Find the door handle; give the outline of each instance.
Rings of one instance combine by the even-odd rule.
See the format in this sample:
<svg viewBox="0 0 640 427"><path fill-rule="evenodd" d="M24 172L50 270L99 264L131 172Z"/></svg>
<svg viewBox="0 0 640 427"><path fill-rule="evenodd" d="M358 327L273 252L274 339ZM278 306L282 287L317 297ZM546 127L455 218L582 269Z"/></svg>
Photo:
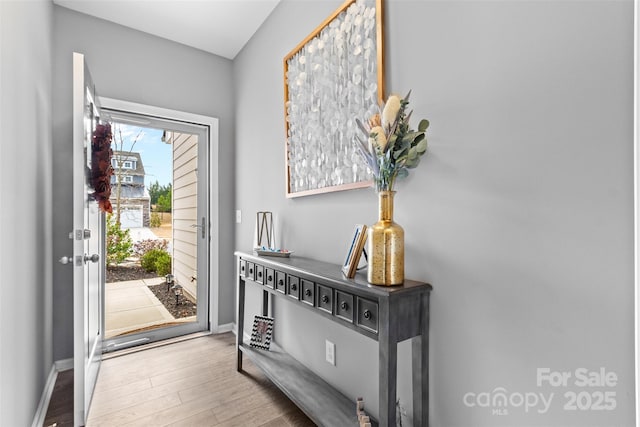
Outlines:
<svg viewBox="0 0 640 427"><path fill-rule="evenodd" d="M99 258L99 254L95 254L90 257L86 254L83 256L76 256L75 258L71 256L63 256L57 261L61 264L66 265L71 264L79 267L83 265L83 259L85 263L90 260L93 262L98 262Z"/></svg>
<svg viewBox="0 0 640 427"><path fill-rule="evenodd" d="M72 263L73 259L73 257L62 256L58 261L60 263L64 265L71 263Z"/></svg>
<svg viewBox="0 0 640 427"><path fill-rule="evenodd" d="M200 228L201 232L201 235L203 239L206 237L206 218L204 217L202 217L201 224L193 224L192 223L191 228Z"/></svg>
<svg viewBox="0 0 640 427"><path fill-rule="evenodd" d="M84 262L87 263L90 261L94 263L96 263L98 262L100 258L99 254L94 254L90 256L86 254L84 256Z"/></svg>

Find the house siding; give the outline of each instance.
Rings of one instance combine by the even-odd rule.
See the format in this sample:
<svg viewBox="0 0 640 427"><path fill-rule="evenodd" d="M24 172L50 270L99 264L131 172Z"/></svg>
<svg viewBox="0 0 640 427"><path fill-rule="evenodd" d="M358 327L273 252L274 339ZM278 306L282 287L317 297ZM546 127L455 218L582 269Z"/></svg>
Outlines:
<svg viewBox="0 0 640 427"><path fill-rule="evenodd" d="M197 280L192 280L197 277L197 245L199 229L191 226L195 224L199 224L197 208L197 164L198 146L197 136L193 135L174 133L173 138L173 199L172 203L173 223L173 263L174 275L178 283L193 297L197 297Z"/></svg>

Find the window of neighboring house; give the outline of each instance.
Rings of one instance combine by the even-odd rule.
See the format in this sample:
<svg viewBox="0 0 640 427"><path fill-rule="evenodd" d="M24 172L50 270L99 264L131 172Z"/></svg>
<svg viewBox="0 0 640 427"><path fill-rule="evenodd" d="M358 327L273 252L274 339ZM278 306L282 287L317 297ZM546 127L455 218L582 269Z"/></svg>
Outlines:
<svg viewBox="0 0 640 427"><path fill-rule="evenodd" d="M126 183L132 183L133 181L133 176L127 175L125 175L121 177L121 182Z"/></svg>
<svg viewBox="0 0 640 427"><path fill-rule="evenodd" d="M113 158L112 161L112 167L117 170L119 162L122 162L122 169L128 169L132 170L136 169L136 163L138 163L134 160L126 160L122 161L122 160L117 158Z"/></svg>

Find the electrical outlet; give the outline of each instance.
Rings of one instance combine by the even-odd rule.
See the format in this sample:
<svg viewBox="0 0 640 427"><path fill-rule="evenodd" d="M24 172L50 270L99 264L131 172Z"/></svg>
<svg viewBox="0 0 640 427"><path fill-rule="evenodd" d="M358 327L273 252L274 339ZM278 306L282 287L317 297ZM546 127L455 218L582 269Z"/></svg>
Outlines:
<svg viewBox="0 0 640 427"><path fill-rule="evenodd" d="M236 223L240 224L242 221L242 217L241 210L236 210Z"/></svg>
<svg viewBox="0 0 640 427"><path fill-rule="evenodd" d="M336 365L335 360L335 344L327 340L325 342L325 358L328 363L335 366Z"/></svg>

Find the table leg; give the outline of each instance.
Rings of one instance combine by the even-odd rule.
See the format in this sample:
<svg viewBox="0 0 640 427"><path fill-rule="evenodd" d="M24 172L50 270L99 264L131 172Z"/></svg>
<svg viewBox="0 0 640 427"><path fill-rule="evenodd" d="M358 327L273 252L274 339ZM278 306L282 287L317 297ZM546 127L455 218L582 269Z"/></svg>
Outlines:
<svg viewBox="0 0 640 427"><path fill-rule="evenodd" d="M240 372L242 371L242 351L240 350L240 346L243 342L244 316L245 294L245 280L238 276L237 297L237 317L236 321L237 331L236 341L237 361L237 371Z"/></svg>
<svg viewBox="0 0 640 427"><path fill-rule="evenodd" d="M269 300L269 292L265 290L263 291L262 310L262 315L264 316L268 316Z"/></svg>
<svg viewBox="0 0 640 427"><path fill-rule="evenodd" d="M429 398L429 372L428 368L429 354L429 346L428 342L429 330L429 293L425 292L422 298L421 316L420 323L420 335L412 339L412 369L413 409L413 418L415 427L428 427Z"/></svg>
<svg viewBox="0 0 640 427"><path fill-rule="evenodd" d="M395 328L390 328L389 304L382 304L379 308L379 319L380 323L379 340L379 423L380 427L390 427L396 425L396 406L397 372L397 339Z"/></svg>

